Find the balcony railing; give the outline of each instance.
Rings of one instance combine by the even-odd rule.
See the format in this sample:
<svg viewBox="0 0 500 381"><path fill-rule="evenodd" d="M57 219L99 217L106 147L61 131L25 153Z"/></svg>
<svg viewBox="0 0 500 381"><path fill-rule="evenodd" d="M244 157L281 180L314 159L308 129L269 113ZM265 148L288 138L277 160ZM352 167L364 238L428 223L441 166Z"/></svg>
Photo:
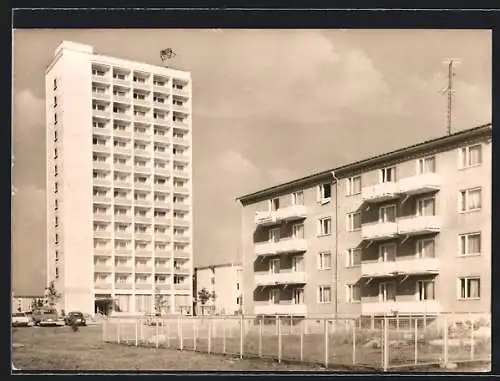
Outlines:
<svg viewBox="0 0 500 381"><path fill-rule="evenodd" d="M436 314L441 312L441 306L439 302L434 300L420 301L397 301L377 302L368 302L362 301L361 306L362 314L365 315L402 314L410 314L414 315L423 314Z"/></svg>
<svg viewBox="0 0 500 381"><path fill-rule="evenodd" d="M137 223L147 223L147 224L151 223L152 219L153 218L149 215L135 215L134 217L134 221Z"/></svg>
<svg viewBox="0 0 500 381"><path fill-rule="evenodd" d="M111 198L107 196L102 196L94 195L93 198L93 202L96 203L100 203L107 204L111 203Z"/></svg>
<svg viewBox="0 0 500 381"><path fill-rule="evenodd" d="M263 226L270 225L278 223L282 221L290 221L295 220L302 219L306 217L307 210L304 205L295 205L289 207L281 208L275 211L260 211L256 213L255 218L255 224Z"/></svg>
<svg viewBox="0 0 500 381"><path fill-rule="evenodd" d="M427 173L419 175L402 179L398 183L398 189L399 193L409 195L414 195L426 193L434 191L439 190L441 182L440 176L435 173Z"/></svg>
<svg viewBox="0 0 500 381"><path fill-rule="evenodd" d="M111 186L112 182L111 177L106 177L108 178L93 178L93 185L98 186L104 186L108 187Z"/></svg>
<svg viewBox="0 0 500 381"><path fill-rule="evenodd" d="M103 75L96 74L92 74L92 81L104 83L109 83L110 81L110 77L109 72Z"/></svg>
<svg viewBox="0 0 500 381"><path fill-rule="evenodd" d="M135 181L134 184L134 188L138 190L150 190L152 186L151 182L141 182Z"/></svg>
<svg viewBox="0 0 500 381"><path fill-rule="evenodd" d="M439 216L414 216L412 217L400 218L398 221L398 230L399 234L404 235L412 235L427 234L432 233L439 232L441 228L441 224Z"/></svg>
<svg viewBox="0 0 500 381"><path fill-rule="evenodd" d="M156 265L155 268L155 273L162 274L169 274L171 271L172 270L171 267L164 266L160 266ZM157 257L159 256L157 255L156 255Z"/></svg>
<svg viewBox="0 0 500 381"><path fill-rule="evenodd" d="M138 273L151 273L152 271L152 266L144 265L136 265L135 272Z"/></svg>
<svg viewBox="0 0 500 381"><path fill-rule="evenodd" d="M143 281L142 281L138 283L136 281L135 288L138 289L146 289L148 290L153 288L153 285L151 281L151 283L147 283Z"/></svg>
<svg viewBox="0 0 500 381"><path fill-rule="evenodd" d="M188 242L190 241L190 237L186 235L175 235L174 233L173 240L176 242Z"/></svg>
<svg viewBox="0 0 500 381"><path fill-rule="evenodd" d="M130 113L126 112L113 112L113 118L119 120L130 121L132 117L132 116Z"/></svg>
<svg viewBox="0 0 500 381"><path fill-rule="evenodd" d="M115 289L132 289L132 283L115 283Z"/></svg>
<svg viewBox="0 0 500 381"><path fill-rule="evenodd" d="M108 108L104 109L92 109L92 115L96 117L100 117L109 118L110 116L110 109Z"/></svg>
<svg viewBox="0 0 500 381"><path fill-rule="evenodd" d="M183 162L187 162L191 159L190 158L188 155L178 154L174 154L173 158L175 162L176 161Z"/></svg>
<svg viewBox="0 0 500 381"><path fill-rule="evenodd" d="M95 212L94 213L93 219L96 221L99 221L108 222L112 220L112 216L111 214L107 214Z"/></svg>
<svg viewBox="0 0 500 381"><path fill-rule="evenodd" d="M190 284L187 282L183 283L178 283L173 285L175 290L189 290L190 288Z"/></svg>
<svg viewBox="0 0 500 381"><path fill-rule="evenodd" d="M93 164L93 168L96 169L106 170L110 170L111 166L110 164L105 162L99 161L94 161Z"/></svg>
<svg viewBox="0 0 500 381"><path fill-rule="evenodd" d="M92 97L93 99L106 100L106 101L110 99L110 93L108 92L99 92L93 91L92 93Z"/></svg>
<svg viewBox="0 0 500 381"><path fill-rule="evenodd" d="M152 234L150 233L144 232L136 232L135 235L135 239L139 240L150 241L152 237Z"/></svg>
<svg viewBox="0 0 500 381"><path fill-rule="evenodd" d="M121 256L130 257L132 254L132 249L130 248L119 248L115 249L115 256Z"/></svg>
<svg viewBox="0 0 500 381"><path fill-rule="evenodd" d="M132 216L130 215L125 215L115 214L114 218L116 222L123 222L128 223L132 221ZM122 233L126 233L128 232L124 232Z"/></svg>
<svg viewBox="0 0 500 381"><path fill-rule="evenodd" d="M172 252L168 250L162 249L154 249L155 257L160 258L169 258L172 256Z"/></svg>
<svg viewBox="0 0 500 381"><path fill-rule="evenodd" d="M398 222L375 222L377 223L363 224L361 228L361 235L362 239L373 240L378 240L387 239L398 236Z"/></svg>
<svg viewBox="0 0 500 381"><path fill-rule="evenodd" d="M94 282L94 288L97 289L103 289L107 290L112 288L112 283L98 282Z"/></svg>
<svg viewBox="0 0 500 381"><path fill-rule="evenodd" d="M132 166L130 165L124 164L114 163L114 168L115 170L119 170L129 172L132 170Z"/></svg>
<svg viewBox="0 0 500 381"><path fill-rule="evenodd" d="M121 154L129 156L132 154L132 150L130 147L126 147L114 146L114 153L119 154Z"/></svg>
<svg viewBox="0 0 500 381"><path fill-rule="evenodd" d="M120 205L125 205L127 206L132 204L132 200L131 198L123 197L115 197L114 202L115 204Z"/></svg>
<svg viewBox="0 0 500 381"><path fill-rule="evenodd" d="M97 238L110 238L111 236L111 232L109 231L94 230L94 237Z"/></svg>
<svg viewBox="0 0 500 381"><path fill-rule="evenodd" d="M255 252L257 256L264 255L273 255L281 253L289 253L302 252L307 251L307 242L305 239L297 238L292 238L288 239L284 239L277 242L268 242L255 244Z"/></svg>
<svg viewBox="0 0 500 381"><path fill-rule="evenodd" d="M98 272L105 273L112 272L112 265L110 264L94 264L94 272Z"/></svg>
<svg viewBox="0 0 500 381"><path fill-rule="evenodd" d="M93 144L93 152L100 153L110 153L111 151L111 147L110 145L98 144Z"/></svg>
<svg viewBox="0 0 500 381"><path fill-rule="evenodd" d="M190 209L190 204L186 203L176 202L174 202L174 210L185 211L189 211Z"/></svg>
<svg viewBox="0 0 500 381"><path fill-rule="evenodd" d="M170 137L166 134L159 134L155 133L154 136L154 140L158 142L168 143L172 142L171 141Z"/></svg>
<svg viewBox="0 0 500 381"><path fill-rule="evenodd" d="M306 272L299 272L287 271L289 272L269 273L255 273L255 283L259 286L263 285L286 284L306 284Z"/></svg>
<svg viewBox="0 0 500 381"><path fill-rule="evenodd" d="M150 207L152 205L152 201L150 199L146 198L147 199L134 199L134 204L135 206L139 206Z"/></svg>
<svg viewBox="0 0 500 381"><path fill-rule="evenodd" d="M129 265L116 264L115 267L115 272L118 273L132 273L132 267L133 266Z"/></svg>
<svg viewBox="0 0 500 381"><path fill-rule="evenodd" d="M185 187L178 187L174 186L173 190L175 194L177 194L186 195L190 193L189 188Z"/></svg>
<svg viewBox="0 0 500 381"><path fill-rule="evenodd" d="M162 242L166 243L171 242L171 240L170 236L164 233L155 233L154 236L154 240L158 242Z"/></svg>
<svg viewBox="0 0 500 381"><path fill-rule="evenodd" d="M119 137L130 138L132 135L132 130L130 129L121 130L119 129L114 129L113 131L113 135L117 137Z"/></svg>
<svg viewBox="0 0 500 381"><path fill-rule="evenodd" d="M393 199L399 196L398 189L398 184L395 182L385 182L374 185L363 187L362 190L362 197L363 201L368 202L381 202Z"/></svg>
<svg viewBox="0 0 500 381"><path fill-rule="evenodd" d="M191 258L191 253L187 251L179 250L175 250L174 253L174 258Z"/></svg>
<svg viewBox="0 0 500 381"><path fill-rule="evenodd" d="M154 219L154 223L157 224L166 225L170 225L171 221L172 220L168 217L164 216L155 216Z"/></svg>
<svg viewBox="0 0 500 381"><path fill-rule="evenodd" d="M160 290L170 290L171 288L171 284L169 283L156 283L155 286L157 288Z"/></svg>
<svg viewBox="0 0 500 381"><path fill-rule="evenodd" d="M306 304L281 304L254 304L254 314L259 315L303 315L307 314L307 308Z"/></svg>
<svg viewBox="0 0 500 381"><path fill-rule="evenodd" d="M185 227L186 226L190 226L190 221L186 219L174 218L174 226L181 226Z"/></svg>
<svg viewBox="0 0 500 381"><path fill-rule="evenodd" d="M143 174L150 175L152 171L152 169L151 167L147 165L145 166L137 166L137 164L134 168L134 172L139 174Z"/></svg>

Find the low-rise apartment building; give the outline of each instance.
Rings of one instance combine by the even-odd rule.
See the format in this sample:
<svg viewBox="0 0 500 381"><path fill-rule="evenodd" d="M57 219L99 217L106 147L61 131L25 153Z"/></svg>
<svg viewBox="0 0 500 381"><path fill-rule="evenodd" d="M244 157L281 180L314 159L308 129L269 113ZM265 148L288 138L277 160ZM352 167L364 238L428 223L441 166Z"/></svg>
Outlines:
<svg viewBox="0 0 500 381"><path fill-rule="evenodd" d="M238 263L229 263L210 266L198 267L195 268L195 285L193 288L195 291L194 299L198 299L196 311L198 315L207 314L234 315L241 311L242 297L242 286L241 282L242 272L242 266ZM210 298L203 306L200 302L198 295L203 288L212 295L216 298Z"/></svg>
<svg viewBox="0 0 500 381"><path fill-rule="evenodd" d="M243 281L245 285L243 311L247 315L344 316L378 316L387 314L410 315L433 315L443 312L490 312L491 279L491 123L376 156L240 197L242 208Z"/></svg>

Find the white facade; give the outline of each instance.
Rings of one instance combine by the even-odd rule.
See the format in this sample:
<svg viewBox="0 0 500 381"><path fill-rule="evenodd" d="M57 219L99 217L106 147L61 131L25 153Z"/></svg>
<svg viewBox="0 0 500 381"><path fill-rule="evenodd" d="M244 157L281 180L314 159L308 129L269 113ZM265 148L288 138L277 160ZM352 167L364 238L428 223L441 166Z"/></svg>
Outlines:
<svg viewBox="0 0 500 381"><path fill-rule="evenodd" d="M238 264L228 264L224 265L219 265L208 267L195 268L196 276L196 296L204 288L211 293L215 292L216 297L215 300L210 300L205 304L208 306L214 306L214 313L226 315L231 315L240 310L241 305L242 287L242 279L241 275L242 267ZM201 308L198 302L198 309L201 314Z"/></svg>
<svg viewBox="0 0 500 381"><path fill-rule="evenodd" d="M187 72L93 54L93 47L65 41L58 47L46 73L47 195L47 283L53 280L62 296L60 308L92 313L96 310L95 300L112 297L116 302L115 312L132 313L152 312L156 290L165 296L167 306L164 312L177 313L188 311L192 303L192 168L191 75Z"/></svg>

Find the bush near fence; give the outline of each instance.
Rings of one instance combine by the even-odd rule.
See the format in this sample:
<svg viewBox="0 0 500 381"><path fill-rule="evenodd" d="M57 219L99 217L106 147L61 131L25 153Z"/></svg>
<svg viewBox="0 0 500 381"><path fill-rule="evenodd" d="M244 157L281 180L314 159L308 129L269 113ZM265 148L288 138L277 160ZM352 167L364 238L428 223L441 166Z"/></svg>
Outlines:
<svg viewBox="0 0 500 381"><path fill-rule="evenodd" d="M389 370L393 368L470 361L491 361L491 316L484 314L444 314L436 317L424 317L340 318L335 319L319 318L272 317L268 318L241 316L179 317L108 319L103 323L103 341L123 344L198 351L212 354L223 354L250 357L272 358L280 361L295 361L321 364L328 366Z"/></svg>

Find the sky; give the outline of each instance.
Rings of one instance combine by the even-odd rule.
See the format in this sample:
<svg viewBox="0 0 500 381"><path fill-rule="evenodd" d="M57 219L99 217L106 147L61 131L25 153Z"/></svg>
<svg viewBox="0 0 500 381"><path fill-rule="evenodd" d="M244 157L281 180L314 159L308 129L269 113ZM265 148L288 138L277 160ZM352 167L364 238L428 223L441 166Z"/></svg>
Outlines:
<svg viewBox="0 0 500 381"><path fill-rule="evenodd" d="M58 30L14 30L13 45L13 151L14 156L13 181L16 191L13 201L13 291L18 294L40 294L45 286L45 147L44 73L58 44L64 40L93 45L95 53L161 65L159 51L170 46L177 54L170 66L192 72L193 106L193 171L194 265L199 266L237 261L241 258L240 237L241 207L235 199L241 195L364 158L446 134L447 98L439 92L447 86L447 66L443 61L450 58L459 60L454 79L453 132L491 122L491 75L492 67L491 32L486 30L333 30L158 29Z"/></svg>

